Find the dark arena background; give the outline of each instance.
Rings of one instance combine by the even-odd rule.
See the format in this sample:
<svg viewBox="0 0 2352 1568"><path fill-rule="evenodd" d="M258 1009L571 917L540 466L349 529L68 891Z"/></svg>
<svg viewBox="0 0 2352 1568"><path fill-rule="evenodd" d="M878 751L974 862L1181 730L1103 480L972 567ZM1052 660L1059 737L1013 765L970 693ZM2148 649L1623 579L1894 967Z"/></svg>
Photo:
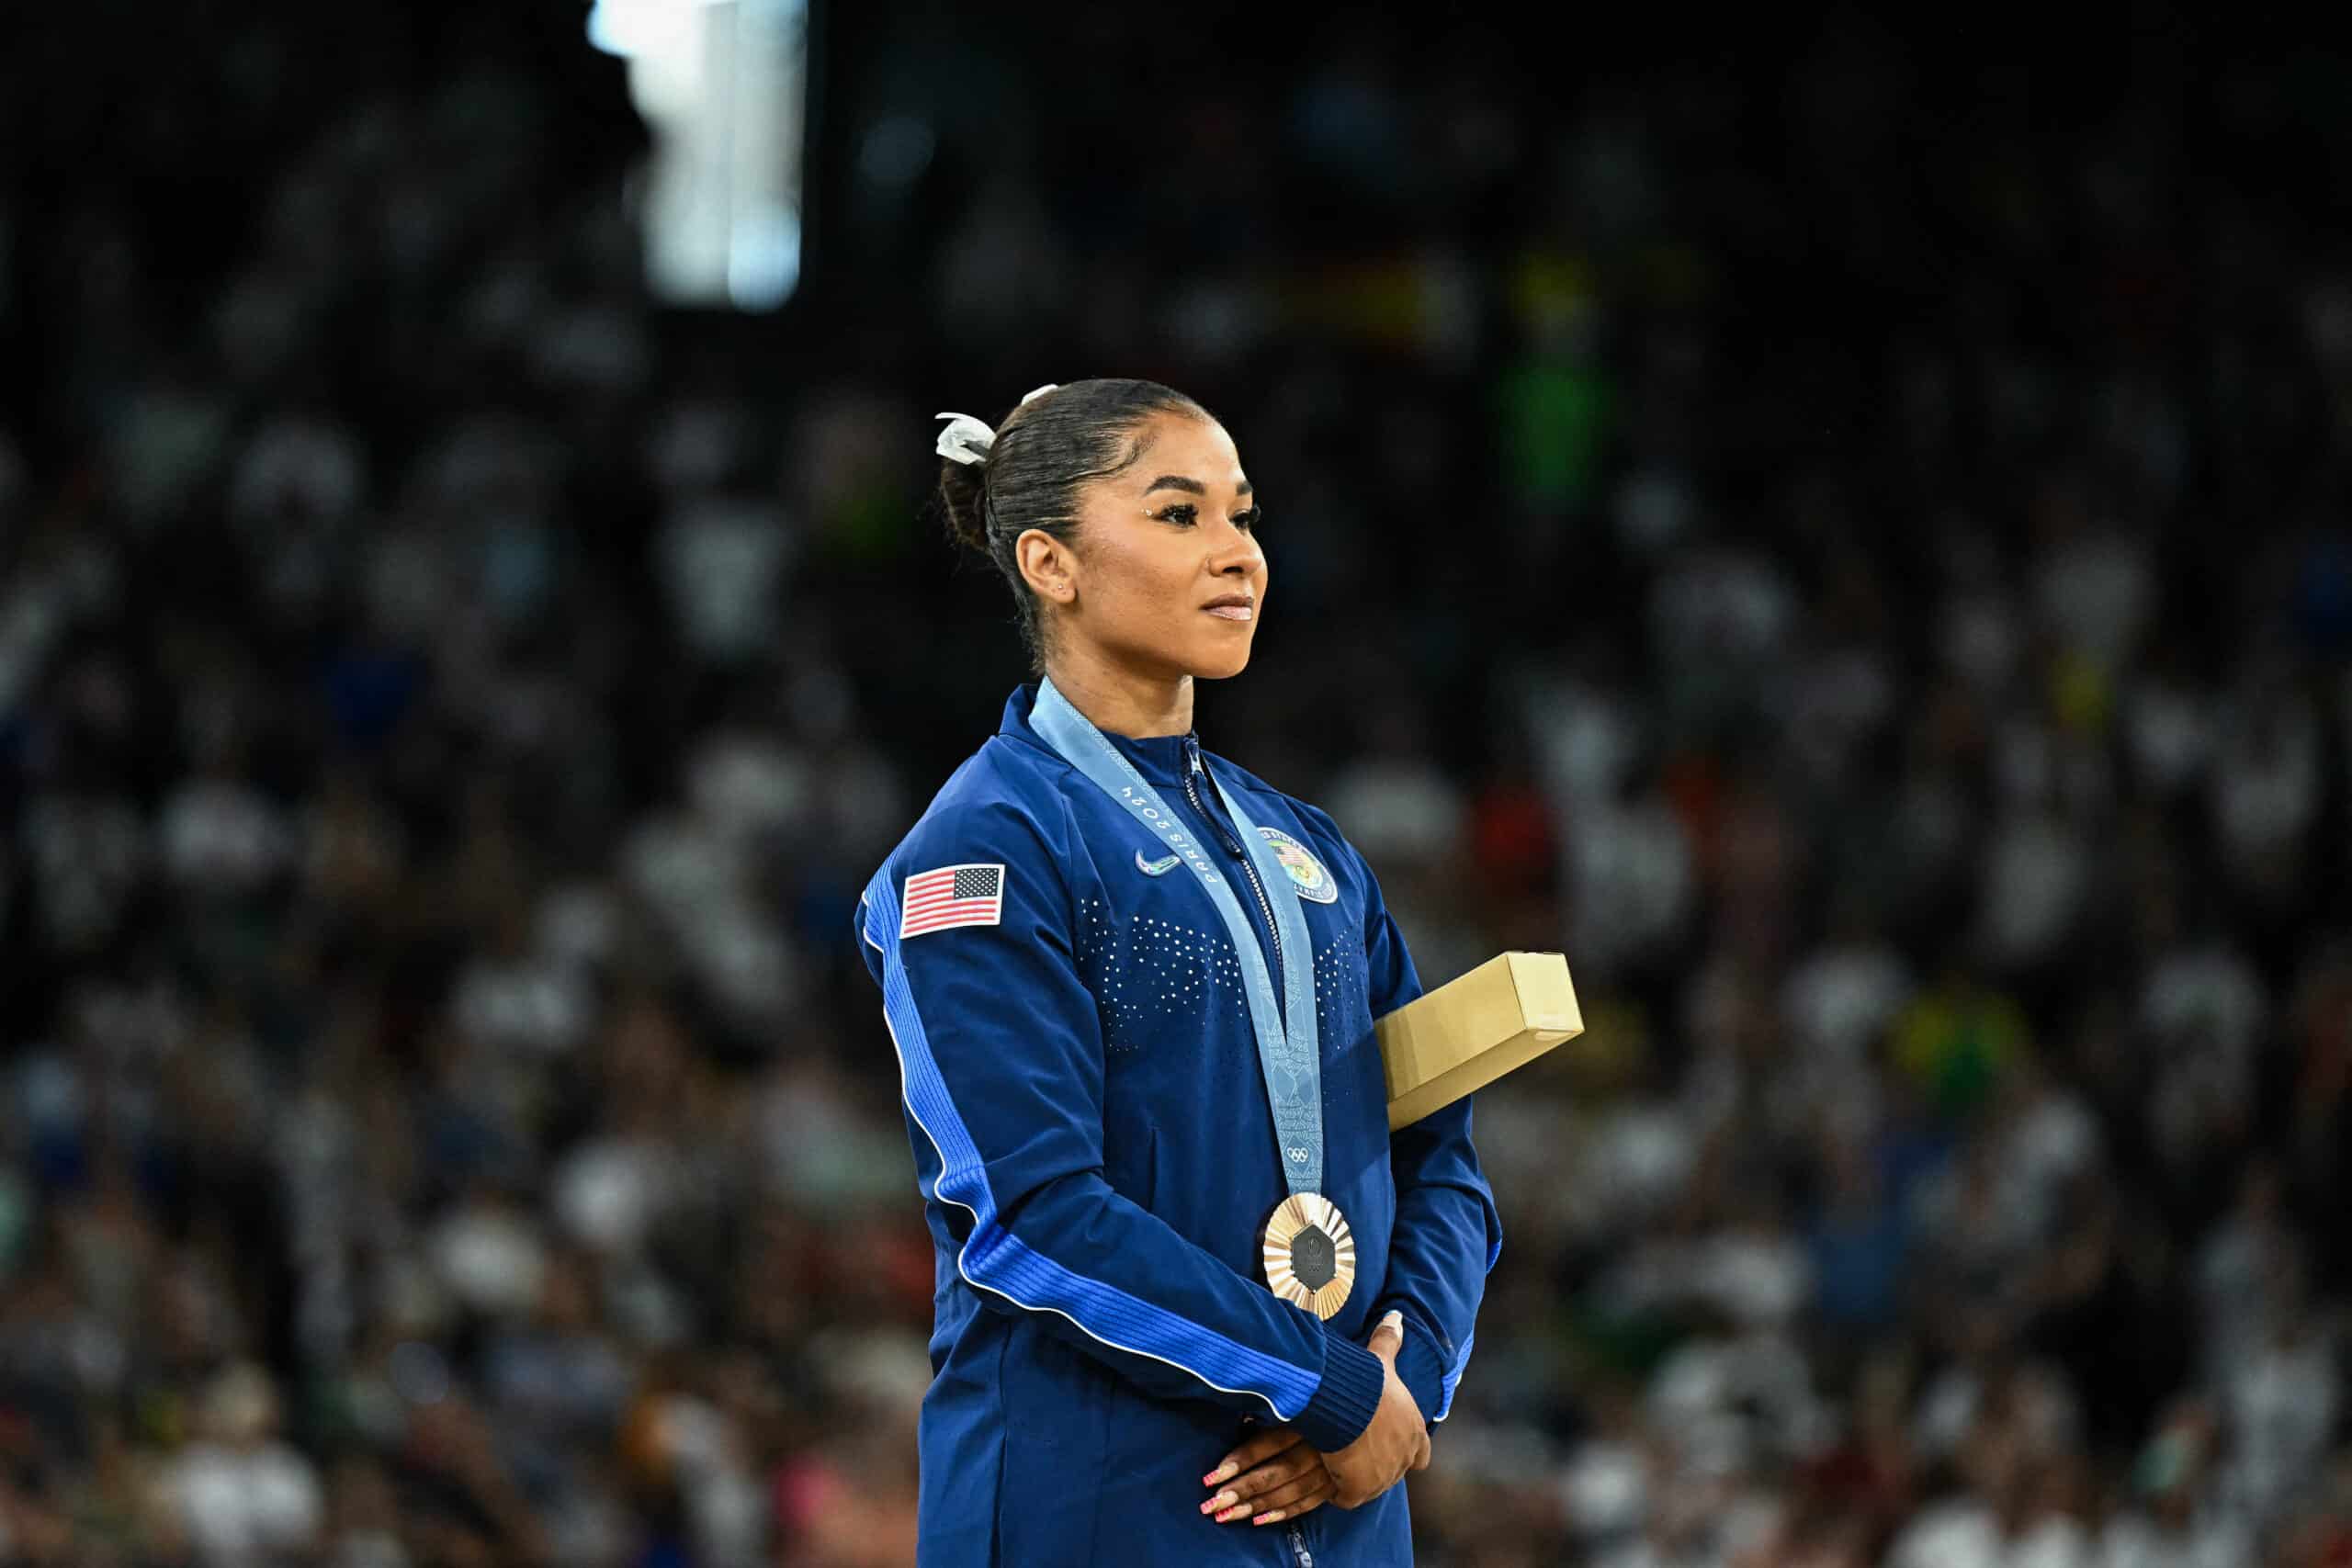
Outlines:
<svg viewBox="0 0 2352 1568"><path fill-rule="evenodd" d="M851 945L857 890L1025 672L1003 584L956 559L927 508L937 409L996 419L1039 382L1141 375L1193 392L1232 430L1264 504L1272 612L1249 676L1200 700L1216 747L1347 824L1433 980L1513 946L1567 954L1589 1032L1478 1099L1476 1135L1507 1227L1458 1399L1409 1495L1427 1568L2343 1568L2352 1558L2345 1365L2352 1150L2352 54L2237 7L1876 17L1873 8L1408 10L511 0L361 6L74 0L0 19L0 1563L104 1568L862 1568L910 1562L933 1271L879 1008Z"/></svg>

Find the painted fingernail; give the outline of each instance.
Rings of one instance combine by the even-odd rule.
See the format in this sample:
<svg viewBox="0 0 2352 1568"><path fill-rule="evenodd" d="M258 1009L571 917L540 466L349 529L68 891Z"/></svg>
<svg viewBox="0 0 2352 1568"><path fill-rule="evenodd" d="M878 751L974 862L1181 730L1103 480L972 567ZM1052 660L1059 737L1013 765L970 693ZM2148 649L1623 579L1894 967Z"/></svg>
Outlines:
<svg viewBox="0 0 2352 1568"><path fill-rule="evenodd" d="M1230 1489L1216 1495L1202 1506L1202 1512L1205 1514L1216 1510L1227 1508L1237 1501L1236 1495Z"/></svg>
<svg viewBox="0 0 2352 1568"><path fill-rule="evenodd" d="M1278 1521L1284 1517L1284 1511L1281 1509L1274 1509L1256 1517L1253 1520L1253 1525L1263 1525Z"/></svg>
<svg viewBox="0 0 2352 1568"><path fill-rule="evenodd" d="M1204 1485L1216 1485L1228 1479L1235 1473L1237 1466L1229 1460L1204 1477Z"/></svg>
<svg viewBox="0 0 2352 1568"><path fill-rule="evenodd" d="M1246 1507L1238 1505L1216 1514L1216 1522L1227 1522L1231 1519L1238 1517L1247 1512Z"/></svg>

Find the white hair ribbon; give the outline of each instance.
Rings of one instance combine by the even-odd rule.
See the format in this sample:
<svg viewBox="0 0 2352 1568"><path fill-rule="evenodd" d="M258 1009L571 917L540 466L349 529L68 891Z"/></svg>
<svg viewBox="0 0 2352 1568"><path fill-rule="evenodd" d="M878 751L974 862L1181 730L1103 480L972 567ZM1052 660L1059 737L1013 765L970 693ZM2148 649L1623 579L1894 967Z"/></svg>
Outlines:
<svg viewBox="0 0 2352 1568"><path fill-rule="evenodd" d="M994 432L988 424L967 414L942 412L933 416L950 421L939 433L935 446L937 454L959 464L978 465L984 463L994 438Z"/></svg>
<svg viewBox="0 0 2352 1568"><path fill-rule="evenodd" d="M979 465L984 463L995 438L995 432L984 423L970 415L943 411L933 416L951 422L939 432L935 446L937 454L959 464ZM1045 384L1026 393L1020 401L1023 405L1057 389L1059 384Z"/></svg>

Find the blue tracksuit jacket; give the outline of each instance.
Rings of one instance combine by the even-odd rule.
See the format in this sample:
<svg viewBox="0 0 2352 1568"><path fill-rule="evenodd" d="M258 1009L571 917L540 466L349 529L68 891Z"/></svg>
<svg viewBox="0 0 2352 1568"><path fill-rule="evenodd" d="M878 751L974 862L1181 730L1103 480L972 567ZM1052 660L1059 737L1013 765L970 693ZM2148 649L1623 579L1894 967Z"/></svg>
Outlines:
<svg viewBox="0 0 2352 1568"><path fill-rule="evenodd" d="M1199 1513L1204 1472L1255 1424L1290 1424L1326 1452L1346 1446L1368 1425L1383 1380L1363 1340L1391 1306L1407 1317L1398 1372L1429 1419L1443 1418L1472 1347L1474 1317L1500 1246L1500 1224L1471 1142L1467 1099L1391 1136L1373 1020L1420 994L1413 965L1366 865L1329 818L1215 756L1199 761L1217 787L1238 791L1250 819L1304 850L1292 882L1315 943L1328 1194L1351 1224L1360 1271L1348 1304L1328 1324L1272 1295L1259 1271L1257 1228L1285 1191L1240 974L1227 930L1194 875L1029 726L1035 686L1009 700L1000 731L958 770L867 886L859 913L861 950L880 987L937 1266L932 1382L921 1414L921 1558L924 1567L1245 1564L1359 1568L1412 1561L1405 1487L1351 1512L1327 1506L1292 1525L1216 1524ZM1003 867L999 920L900 934L907 880L950 866ZM1215 853L1235 860L1229 819L1200 820L1183 784L1200 752L1192 737L1113 739ZM1270 967L1280 976L1261 912L1236 876Z"/></svg>

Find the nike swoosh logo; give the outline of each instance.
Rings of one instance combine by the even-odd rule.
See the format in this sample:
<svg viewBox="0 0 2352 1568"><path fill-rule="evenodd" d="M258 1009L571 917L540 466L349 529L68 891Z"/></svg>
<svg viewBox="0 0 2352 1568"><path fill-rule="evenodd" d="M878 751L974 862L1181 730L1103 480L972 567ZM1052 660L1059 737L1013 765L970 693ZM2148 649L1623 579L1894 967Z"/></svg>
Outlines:
<svg viewBox="0 0 2352 1568"><path fill-rule="evenodd" d="M1148 876L1157 877L1174 868L1180 862L1182 856L1172 853L1159 861L1147 861L1139 850L1136 853L1136 863L1138 870Z"/></svg>

